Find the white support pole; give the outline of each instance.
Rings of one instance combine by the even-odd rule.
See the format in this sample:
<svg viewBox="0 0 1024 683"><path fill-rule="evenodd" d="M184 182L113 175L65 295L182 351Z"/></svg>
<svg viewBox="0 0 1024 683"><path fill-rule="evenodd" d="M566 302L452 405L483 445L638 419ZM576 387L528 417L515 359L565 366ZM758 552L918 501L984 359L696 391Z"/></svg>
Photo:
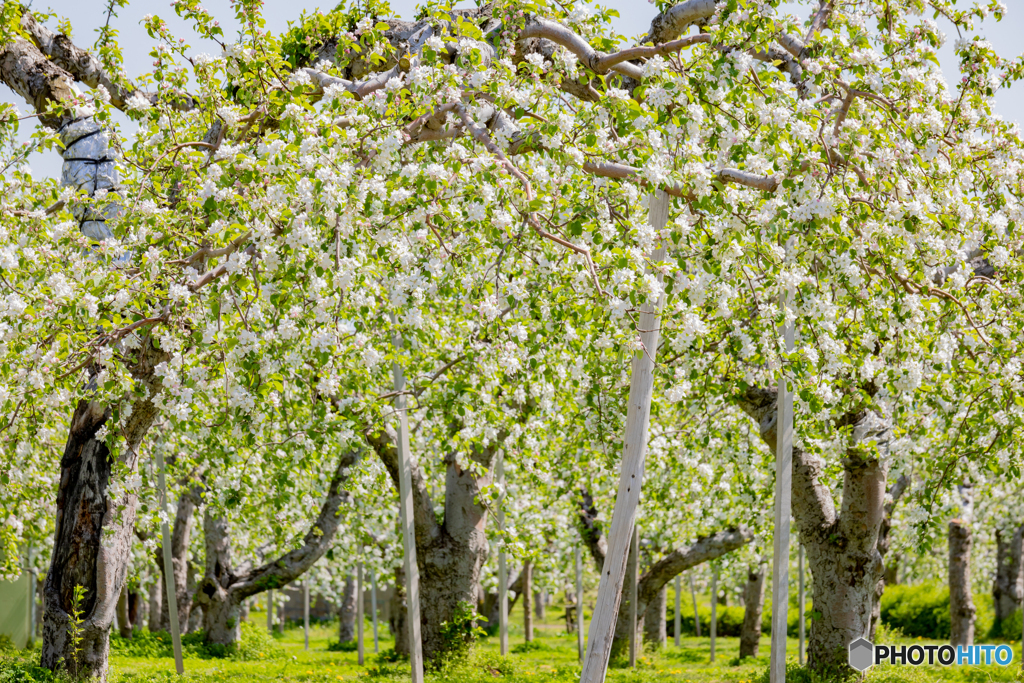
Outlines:
<svg viewBox="0 0 1024 683"><path fill-rule="evenodd" d="M772 614L770 669L770 683L785 683L786 672L787 617L789 594L789 553L792 481L793 407L793 399L783 367L780 374L777 403L776 477L775 482ZM793 308L793 288L787 285L780 295L784 315L783 332L786 351L791 353L795 344L795 326L787 312ZM786 244L787 262L793 251L793 241L791 237Z"/></svg>
<svg viewBox="0 0 1024 683"><path fill-rule="evenodd" d="M363 565L361 561L357 563L356 608L357 642L357 663L362 666L365 662L364 637L364 623L365 619L364 610L364 595Z"/></svg>
<svg viewBox="0 0 1024 683"><path fill-rule="evenodd" d="M580 545L577 544L574 550L575 559L576 589L576 618L578 659L582 663L585 653L584 624L584 614L583 571Z"/></svg>
<svg viewBox="0 0 1024 683"><path fill-rule="evenodd" d="M174 577L174 573L171 532L167 520L167 492L165 470L165 464L162 449L159 445L154 449L156 453L158 483L162 516L165 520L161 522L162 546L166 594L176 671L179 675L184 673L176 597L176 583Z"/></svg>
<svg viewBox="0 0 1024 683"><path fill-rule="evenodd" d="M653 385L654 364L660 336L660 309L665 300L662 296L655 307L647 303L642 306L638 328L643 349L633 355L620 478L608 540L606 557L600 579L596 604L588 634L587 652L582 668L581 683L604 683L606 675L624 580L629 546L640 498L644 469ZM659 189L649 199L649 219L652 227L660 232L668 222L669 196ZM654 265L660 263L665 255L665 246L658 246L649 258Z"/></svg>
<svg viewBox="0 0 1024 683"><path fill-rule="evenodd" d="M711 580L711 612L710 635L710 662L714 663L716 654L717 616L717 588L718 570L716 566L713 570Z"/></svg>
<svg viewBox="0 0 1024 683"><path fill-rule="evenodd" d="M674 643L675 647L679 648L681 643L680 639L681 637L681 575L677 574L675 578L675 601L674 624Z"/></svg>
<svg viewBox="0 0 1024 683"><path fill-rule="evenodd" d="M395 393L395 409L399 417L398 444L400 506L404 553L404 567L406 580L408 641L411 669L411 683L424 683L424 669L421 636L419 585L412 492L412 470L404 372L396 361L392 366ZM395 337L392 342L395 349L401 348L401 338Z"/></svg>
<svg viewBox="0 0 1024 683"><path fill-rule="evenodd" d="M692 569L689 573L689 584L692 600L695 623L695 631L697 639L701 637L701 629L699 617L696 593L695 589L693 572Z"/></svg>
<svg viewBox="0 0 1024 683"><path fill-rule="evenodd" d="M639 551L639 526L634 523L633 534L629 556L628 586L630 603L629 608L630 635L629 640L629 658L630 668L636 669L637 655L637 625L638 621L637 606L638 559Z"/></svg>
<svg viewBox="0 0 1024 683"><path fill-rule="evenodd" d="M798 609L799 617L799 664L803 667L805 660L805 597L804 574L804 549L801 543L798 547L798 593L799 605Z"/></svg>
<svg viewBox="0 0 1024 683"><path fill-rule="evenodd" d="M267 626L268 632L273 633L273 589L269 589L266 594L267 606Z"/></svg>
<svg viewBox="0 0 1024 683"><path fill-rule="evenodd" d="M375 569L370 569L371 595L371 603L372 621L374 652L375 654L379 653L378 611L377 596L377 587Z"/></svg>
<svg viewBox="0 0 1024 683"><path fill-rule="evenodd" d="M499 623L499 634L500 652L502 656L507 656L509 652L508 616L508 576L507 557L502 538L498 556L498 575ZM502 492L497 503L497 517L499 533L503 533L505 516L503 503L505 498ZM504 453L498 455L496 475L500 489L504 490Z"/></svg>
<svg viewBox="0 0 1024 683"><path fill-rule="evenodd" d="M309 649L309 584L308 579L303 581L303 616L304 638L304 647L307 652Z"/></svg>

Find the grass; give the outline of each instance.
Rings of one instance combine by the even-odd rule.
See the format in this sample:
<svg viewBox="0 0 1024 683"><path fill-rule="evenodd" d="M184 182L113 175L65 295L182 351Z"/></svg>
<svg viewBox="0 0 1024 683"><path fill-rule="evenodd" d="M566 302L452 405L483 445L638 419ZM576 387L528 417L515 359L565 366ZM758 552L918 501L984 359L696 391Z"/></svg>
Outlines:
<svg viewBox="0 0 1024 683"><path fill-rule="evenodd" d="M408 664L387 662L389 657L373 655L372 633L367 623L367 664L358 666L356 652L327 651L328 642L337 637L335 627L311 626L309 651L304 650L302 628L290 628L275 638L285 653L272 661L237 661L229 659L202 659L195 656L186 658L184 680L197 682L256 681L327 683L337 681L408 681ZM469 662L426 676L429 682L456 681L460 683L574 683L579 677L575 634L566 634L564 627L551 619L535 628L535 646L501 658L496 636L478 643ZM611 683L761 683L768 665L769 637L761 638L761 657L738 662L738 638L718 638L716 645L716 662L711 664L709 638L683 637L679 649L670 642L661 652L645 652L635 671L619 664L610 669L607 680ZM1011 667L877 667L871 670L864 683L929 683L933 681L995 682L1000 681L1024 681L1020 674L1020 652L1018 647ZM111 661L111 683L141 683L150 681L175 680L173 660L166 657L113 657ZM512 647L523 642L522 630L514 624L510 635ZM790 639L787 646L788 659L795 663L797 656L797 640ZM818 683L796 671L789 678L796 683ZM382 650L390 648L393 643L385 628L380 643ZM265 623L265 617L254 611L249 618L256 624ZM903 638L900 642L929 642Z"/></svg>

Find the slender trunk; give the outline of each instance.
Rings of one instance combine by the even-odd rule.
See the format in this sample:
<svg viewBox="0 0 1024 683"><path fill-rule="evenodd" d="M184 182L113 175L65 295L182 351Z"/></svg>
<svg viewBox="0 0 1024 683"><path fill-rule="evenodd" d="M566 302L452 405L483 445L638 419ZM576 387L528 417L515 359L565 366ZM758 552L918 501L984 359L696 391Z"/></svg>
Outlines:
<svg viewBox="0 0 1024 683"><path fill-rule="evenodd" d="M646 609L643 613L642 620L645 644L654 645L656 649L660 649L667 643L667 587L664 586L656 593L654 599L649 602Z"/></svg>
<svg viewBox="0 0 1024 683"><path fill-rule="evenodd" d="M745 612L740 639L739 657L758 657L765 589L766 565L761 564L749 569L743 595Z"/></svg>
<svg viewBox="0 0 1024 683"><path fill-rule="evenodd" d="M545 588L534 592L534 613L538 621L542 623L545 618L545 613L546 601L547 597Z"/></svg>
<svg viewBox="0 0 1024 683"><path fill-rule="evenodd" d="M910 481L906 475L901 475L888 491L889 501L883 507L884 516L879 529L877 548L880 558L884 562L891 545L891 517L896 504L909 485ZM897 558L893 558L883 571L883 575L876 581L872 605L871 624L868 639L874 642L876 634L877 626L880 620L880 602L886 585L892 585L896 583L896 566Z"/></svg>
<svg viewBox="0 0 1024 683"><path fill-rule="evenodd" d="M408 629L406 623L407 617L405 585L405 575L403 567L400 563L395 569L395 586L390 597L390 613L388 618L389 628L395 639L395 650L398 655L408 656L409 652L408 641Z"/></svg>
<svg viewBox="0 0 1024 683"><path fill-rule="evenodd" d="M525 560L523 570L523 598L524 620L524 638L526 642L533 642L533 623L532 604L530 598L532 591L532 562L529 560Z"/></svg>
<svg viewBox="0 0 1024 683"><path fill-rule="evenodd" d="M128 618L131 624L132 630L136 632L141 630L141 625L144 618L144 611L145 601L142 600L139 592L135 591L129 591L128 596Z"/></svg>
<svg viewBox="0 0 1024 683"><path fill-rule="evenodd" d="M1024 547L1024 525L1021 525L1011 534L1005 529L996 529L996 542L997 548L996 571L993 587L993 599L994 613L993 636L1010 636L1002 633L1002 623L1013 616L1015 612L1021 609L1024 596ZM1014 639L1018 634L1013 634Z"/></svg>
<svg viewBox="0 0 1024 683"><path fill-rule="evenodd" d="M949 578L951 630L950 639L952 645L972 645L974 641L974 625L976 610L972 599L971 586L970 555L972 543L972 535L969 523L963 520L952 520L949 525Z"/></svg>
<svg viewBox="0 0 1024 683"><path fill-rule="evenodd" d="M130 618L129 618L127 585L123 585L117 601L116 610L119 635L123 638L128 639L132 638L132 631Z"/></svg>
<svg viewBox="0 0 1024 683"><path fill-rule="evenodd" d="M339 608L339 643L343 644L351 642L355 640L356 620L356 603L355 582L353 573L351 571L346 575L342 599Z"/></svg>

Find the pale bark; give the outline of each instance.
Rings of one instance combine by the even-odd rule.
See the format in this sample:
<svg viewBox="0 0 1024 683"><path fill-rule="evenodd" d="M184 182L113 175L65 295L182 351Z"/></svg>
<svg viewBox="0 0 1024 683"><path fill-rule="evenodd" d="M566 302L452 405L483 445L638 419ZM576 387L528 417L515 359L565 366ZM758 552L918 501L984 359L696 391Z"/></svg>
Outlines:
<svg viewBox="0 0 1024 683"><path fill-rule="evenodd" d="M890 533L891 529L891 516L896 504L908 487L910 482L909 478L905 474L900 476L887 493L887 500L884 506L884 516L880 526L877 547L879 555L883 562L889 550L891 543ZM884 567L883 574L876 582L872 605L872 612L870 632L868 638L874 642L877 626L880 620L880 603L885 586L895 583L895 569L890 573L890 565Z"/></svg>
<svg viewBox="0 0 1024 683"><path fill-rule="evenodd" d="M522 571L523 579L523 615L524 637L526 642L533 642L533 620L532 605L530 597L532 590L532 561L526 560Z"/></svg>
<svg viewBox="0 0 1024 683"><path fill-rule="evenodd" d="M162 607L163 597L165 591L163 587L163 578L162 574L158 574L156 579L151 583L148 589L148 623L150 632L155 632L160 630L160 616Z"/></svg>
<svg viewBox="0 0 1024 683"><path fill-rule="evenodd" d="M243 600L267 590L281 588L299 577L315 563L330 547L339 528L341 507L349 502L351 496L341 487L349 478L351 469L359 459L360 451L351 450L341 454L318 517L304 537L299 547L275 559L247 571L236 570L232 563L229 530L226 520L207 511L204 517L206 552L205 574L194 597L195 603L203 609L203 625L208 642L229 645L236 644L240 636L240 606Z"/></svg>
<svg viewBox="0 0 1024 683"><path fill-rule="evenodd" d="M852 428L845 460L841 511L836 511L830 490L823 482L821 462L797 447L793 448L792 510L812 575L814 609L820 616L812 622L809 641L808 664L813 670L823 673L849 671L847 649L850 642L869 633L874 596L878 580L882 577L882 562L877 543L884 515L886 467L884 458L891 436L887 420L872 412L864 411L845 415L836 426ZM774 453L776 446L776 408L777 390L754 387L746 390L738 397L740 407L758 423L761 439Z"/></svg>
<svg viewBox="0 0 1024 683"><path fill-rule="evenodd" d="M948 529L950 610L951 626L950 640L952 645L972 645L974 641L975 616L976 612L971 589L971 563L972 533L970 516L971 500L970 487L961 487L961 495L966 513L962 519L951 520Z"/></svg>
<svg viewBox="0 0 1024 683"><path fill-rule="evenodd" d="M354 577L352 571L346 575L342 598L339 608L339 643L343 644L354 641L356 628L356 594Z"/></svg>
<svg viewBox="0 0 1024 683"><path fill-rule="evenodd" d="M766 564L749 567L743 595L745 612L740 639L739 658L758 657L761 634L761 628L765 589Z"/></svg>
<svg viewBox="0 0 1024 683"><path fill-rule="evenodd" d="M131 638L132 634L131 622L129 617L127 585L123 585L117 600L116 611L118 629L119 635L123 638Z"/></svg>

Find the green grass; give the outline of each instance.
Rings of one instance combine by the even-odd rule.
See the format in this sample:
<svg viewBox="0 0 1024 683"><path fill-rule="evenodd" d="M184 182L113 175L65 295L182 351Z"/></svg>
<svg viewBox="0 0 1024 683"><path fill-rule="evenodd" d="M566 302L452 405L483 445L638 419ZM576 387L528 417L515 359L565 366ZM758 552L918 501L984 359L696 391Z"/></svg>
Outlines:
<svg viewBox="0 0 1024 683"><path fill-rule="evenodd" d="M372 634L368 621L366 631L367 656L365 666L358 666L356 652L328 651L328 643L337 638L336 625L311 627L309 651L304 650L302 629L293 627L275 638L274 659L262 658L257 650L254 660L246 661L235 658L203 658L203 652L195 650L185 658L185 675L180 680L174 673L173 659L168 656L115 656L111 657L110 683L148 683L152 681L180 681L184 683L265 682L281 683L355 681L388 683L409 680L408 664L387 662L387 655L375 656L372 651ZM484 638L475 648L468 662L427 676L428 683L576 683L579 679L575 634L566 634L563 625L554 622L555 609L549 610L549 621L535 628L535 646L506 657L500 657L497 637ZM761 638L761 658L737 662L738 638L718 638L716 646L716 663L709 662L710 646L709 638L684 637L678 649L670 642L661 652L645 652L635 672L619 663L609 670L608 683L767 683L769 637ZM1011 667L874 667L863 683L930 683L937 681L977 683L998 682L1024 682L1020 673L1020 650L1018 644ZM792 683L823 683L801 671L793 670L787 678ZM31 680L21 675L8 675L8 670L0 664L0 683ZM512 647L523 643L522 629L514 623L510 637ZM790 638L787 647L788 660L795 666L798 642ZM393 643L384 626L380 643L382 651L391 648ZM265 625L265 616L255 611L249 617L253 625ZM936 642L901 638L896 642Z"/></svg>

